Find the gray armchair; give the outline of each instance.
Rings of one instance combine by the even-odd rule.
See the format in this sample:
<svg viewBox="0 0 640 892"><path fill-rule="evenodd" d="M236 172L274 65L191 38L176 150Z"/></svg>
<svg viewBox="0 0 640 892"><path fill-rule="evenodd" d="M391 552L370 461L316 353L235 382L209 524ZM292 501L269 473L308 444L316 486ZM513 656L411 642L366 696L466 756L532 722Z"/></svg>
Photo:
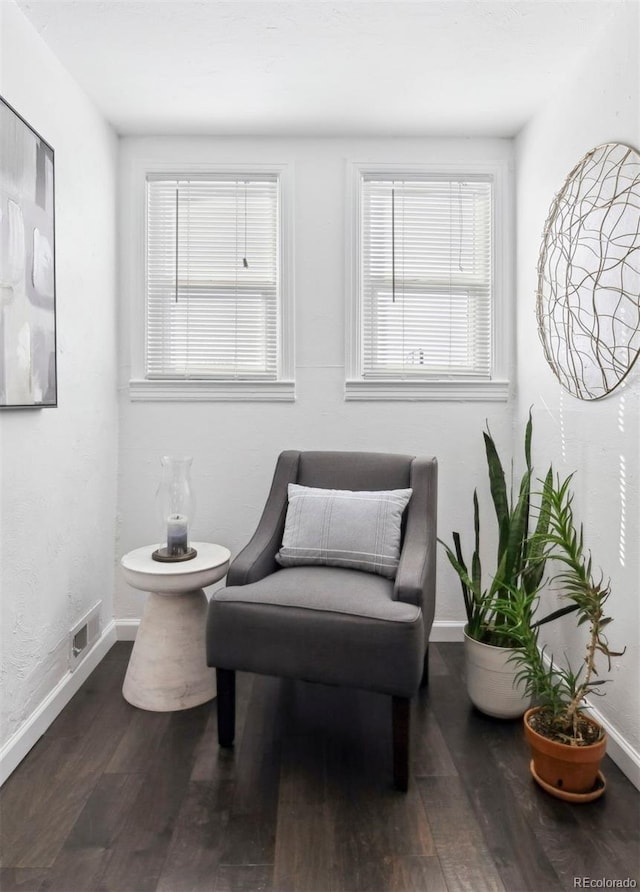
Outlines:
<svg viewBox="0 0 640 892"><path fill-rule="evenodd" d="M392 695L393 782L400 790L408 789L410 700L427 681L428 643L435 605L437 466L435 458L360 452L284 452L279 456L271 488L259 525L250 542L230 564L226 587L214 593L209 605L206 635L208 665L216 667L218 690L218 744L232 747L235 730L235 670L371 690ZM394 579L359 570L330 566L280 566L275 557L282 543L290 483L327 489L380 491L411 488L413 492L403 518L400 560Z"/></svg>

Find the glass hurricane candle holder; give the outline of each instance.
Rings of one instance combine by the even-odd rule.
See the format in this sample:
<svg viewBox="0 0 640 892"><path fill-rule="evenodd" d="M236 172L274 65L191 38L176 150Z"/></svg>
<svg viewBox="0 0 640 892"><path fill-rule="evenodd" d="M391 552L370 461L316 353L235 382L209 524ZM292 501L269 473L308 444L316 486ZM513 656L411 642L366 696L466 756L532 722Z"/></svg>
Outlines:
<svg viewBox="0 0 640 892"><path fill-rule="evenodd" d="M195 508L195 500L190 479L192 457L178 457L164 456L161 460L161 478L156 497L157 508L161 523L163 545L151 554L154 560L167 562L188 560L196 556L196 550L191 547L189 535Z"/></svg>

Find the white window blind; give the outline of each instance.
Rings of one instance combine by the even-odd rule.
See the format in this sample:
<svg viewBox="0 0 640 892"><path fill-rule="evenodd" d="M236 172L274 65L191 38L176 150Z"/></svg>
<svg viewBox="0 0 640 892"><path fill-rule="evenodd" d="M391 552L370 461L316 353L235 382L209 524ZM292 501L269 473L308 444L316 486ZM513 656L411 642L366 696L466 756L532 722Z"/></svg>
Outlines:
<svg viewBox="0 0 640 892"><path fill-rule="evenodd" d="M277 174L243 178L221 176L179 179L155 175L147 177L146 355L146 378L276 380L278 373L278 357L280 281L279 182Z"/></svg>
<svg viewBox="0 0 640 892"><path fill-rule="evenodd" d="M457 179L432 177L394 178L365 174L361 179L360 224L360 284L362 377L380 378L489 379L492 373L492 186L490 179Z"/></svg>

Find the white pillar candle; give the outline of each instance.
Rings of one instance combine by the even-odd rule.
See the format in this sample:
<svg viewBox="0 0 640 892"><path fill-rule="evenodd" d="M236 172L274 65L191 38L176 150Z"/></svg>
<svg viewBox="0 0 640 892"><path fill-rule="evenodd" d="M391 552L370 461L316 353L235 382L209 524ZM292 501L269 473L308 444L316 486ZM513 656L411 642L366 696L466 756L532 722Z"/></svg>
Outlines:
<svg viewBox="0 0 640 892"><path fill-rule="evenodd" d="M168 516L167 529L167 549L170 555L178 555L187 553L188 543L188 520L185 515L177 514Z"/></svg>

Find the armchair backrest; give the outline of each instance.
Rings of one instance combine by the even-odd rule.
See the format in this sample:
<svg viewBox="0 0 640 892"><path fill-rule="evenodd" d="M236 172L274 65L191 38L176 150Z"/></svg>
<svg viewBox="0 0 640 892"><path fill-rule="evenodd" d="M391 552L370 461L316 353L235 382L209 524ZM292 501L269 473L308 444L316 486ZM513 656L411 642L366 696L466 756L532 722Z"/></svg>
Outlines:
<svg viewBox="0 0 640 892"><path fill-rule="evenodd" d="M435 594L437 491L437 461L433 458L419 458L408 455L365 452L289 451L282 452L278 458L272 484L262 516L252 539L231 564L227 578L227 585L242 585L254 582L280 569L274 557L281 545L288 502L288 483L324 488L373 491L412 487L413 493L403 523L403 544L394 589L394 598L422 605L427 632L433 618Z"/></svg>
<svg viewBox="0 0 640 892"><path fill-rule="evenodd" d="M369 452L328 452L311 451L299 453L297 476L296 482L302 485L324 488L358 491L368 491L401 489L410 487L412 456Z"/></svg>

